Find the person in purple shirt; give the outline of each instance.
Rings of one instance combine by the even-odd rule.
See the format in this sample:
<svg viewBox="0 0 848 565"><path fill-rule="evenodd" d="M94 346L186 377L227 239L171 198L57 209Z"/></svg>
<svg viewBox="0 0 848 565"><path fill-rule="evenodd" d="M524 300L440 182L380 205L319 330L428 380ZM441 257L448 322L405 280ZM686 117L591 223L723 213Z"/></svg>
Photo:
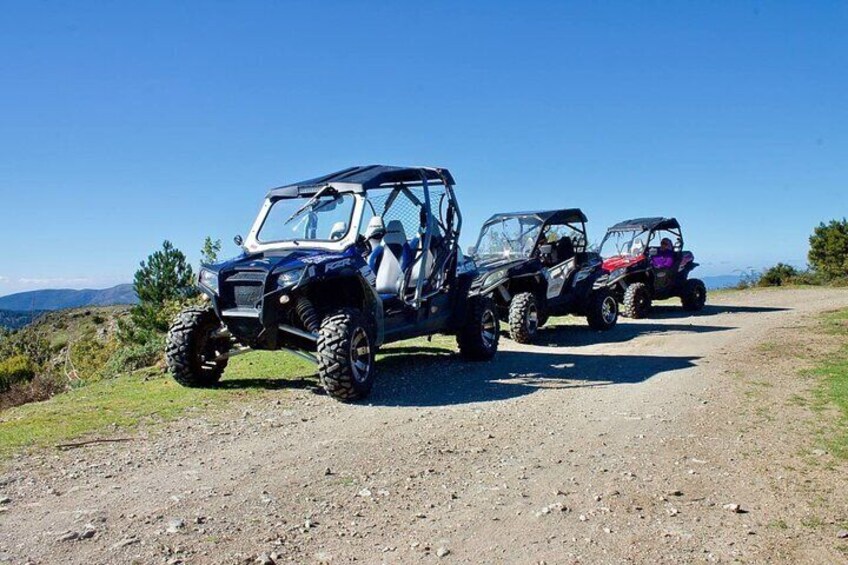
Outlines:
<svg viewBox="0 0 848 565"><path fill-rule="evenodd" d="M668 238L663 238L659 249L656 255L653 256L652 261L652 266L656 268L669 268L673 266L674 262L674 251L672 241Z"/></svg>

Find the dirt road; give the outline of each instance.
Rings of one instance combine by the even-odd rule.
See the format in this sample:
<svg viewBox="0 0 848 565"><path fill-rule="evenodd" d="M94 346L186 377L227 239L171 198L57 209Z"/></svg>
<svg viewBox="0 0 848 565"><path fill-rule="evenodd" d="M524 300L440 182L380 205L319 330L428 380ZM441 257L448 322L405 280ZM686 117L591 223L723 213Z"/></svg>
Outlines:
<svg viewBox="0 0 848 565"><path fill-rule="evenodd" d="M824 454L810 463L808 408L787 402L790 395L807 394L812 383L798 377L799 360L767 352L805 339L814 313L848 306L848 291L822 289L719 294L701 315L690 317L676 308L661 309L654 320L624 321L612 332L598 335L582 325L542 331L543 346L520 347L506 339L493 364L467 364L439 349L400 348L380 366L380 378L368 405L343 405L304 389L281 395L280 400L241 408L230 418L200 415L151 432L145 441L88 447L65 453L45 452L17 459L0 479L0 496L9 497L0 516L0 561L47 563L208 563L265 562L464 563L521 563L734 561L835 562L844 559L848 540L838 539L839 521L848 519L845 465ZM760 396L752 383L765 382Z"/></svg>

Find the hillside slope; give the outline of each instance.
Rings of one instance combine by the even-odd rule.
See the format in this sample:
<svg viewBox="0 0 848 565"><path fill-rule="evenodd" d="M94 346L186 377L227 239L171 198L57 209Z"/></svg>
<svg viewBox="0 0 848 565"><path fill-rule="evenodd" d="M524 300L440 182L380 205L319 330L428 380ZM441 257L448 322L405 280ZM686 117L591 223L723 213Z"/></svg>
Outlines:
<svg viewBox="0 0 848 565"><path fill-rule="evenodd" d="M0 328L4 328L13 330L21 328L32 322L36 318L44 311L36 310L24 312L0 309Z"/></svg>
<svg viewBox="0 0 848 565"><path fill-rule="evenodd" d="M0 309L11 310L21 312L28 312L36 310L55 310L93 306L101 306L135 304L138 300L132 285L128 284L122 284L106 289L85 289L81 290L65 289L47 289L23 292L0 297Z"/></svg>

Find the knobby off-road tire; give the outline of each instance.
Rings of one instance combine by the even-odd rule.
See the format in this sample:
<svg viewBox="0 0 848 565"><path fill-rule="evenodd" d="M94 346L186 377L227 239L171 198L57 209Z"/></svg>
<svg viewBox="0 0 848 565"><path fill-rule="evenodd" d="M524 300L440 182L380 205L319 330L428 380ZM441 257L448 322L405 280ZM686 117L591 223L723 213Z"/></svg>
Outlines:
<svg viewBox="0 0 848 565"><path fill-rule="evenodd" d="M216 361L213 360L230 349L230 338L212 336L221 327L221 323L214 311L210 308L194 307L181 312L170 327L166 342L166 364L173 378L180 384L187 387L211 387L216 385L228 363L227 359Z"/></svg>
<svg viewBox="0 0 848 565"><path fill-rule="evenodd" d="M480 361L490 360L496 354L499 338L499 321L495 304L491 298L478 296L470 299L465 323L456 336L460 353L462 357L469 360Z"/></svg>
<svg viewBox="0 0 848 565"><path fill-rule="evenodd" d="M317 351L319 380L328 394L337 400L348 402L364 398L369 394L375 379L375 364L376 348L373 334L360 312L354 309L342 309L325 317L320 326L318 334Z"/></svg>
<svg viewBox="0 0 848 565"><path fill-rule="evenodd" d="M622 314L631 319L639 319L647 316L651 308L652 300L650 291L646 284L637 282L629 285L624 294L622 309Z"/></svg>
<svg viewBox="0 0 848 565"><path fill-rule="evenodd" d="M518 343L524 344L531 343L537 334L539 326L539 308L535 295L530 292L524 292L514 296L510 303L508 320L510 331L510 337Z"/></svg>
<svg viewBox="0 0 848 565"><path fill-rule="evenodd" d="M682 307L688 311L698 311L702 310L706 302L706 297L707 293L705 285L700 279L689 279L685 283L681 297Z"/></svg>
<svg viewBox="0 0 848 565"><path fill-rule="evenodd" d="M594 330L606 331L612 329L616 325L619 311L617 302L610 291L606 289L600 289L591 293L588 299L587 312L587 319L589 327Z"/></svg>

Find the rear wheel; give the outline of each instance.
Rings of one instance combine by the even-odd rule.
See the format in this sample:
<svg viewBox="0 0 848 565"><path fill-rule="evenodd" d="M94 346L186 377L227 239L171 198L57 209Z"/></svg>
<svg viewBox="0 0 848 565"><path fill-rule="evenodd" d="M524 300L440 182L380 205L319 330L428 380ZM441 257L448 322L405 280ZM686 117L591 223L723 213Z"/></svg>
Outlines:
<svg viewBox="0 0 848 565"><path fill-rule="evenodd" d="M638 319L646 317L651 307L652 300L650 291L645 283L637 282L629 285L624 293L622 314L633 319Z"/></svg>
<svg viewBox="0 0 848 565"><path fill-rule="evenodd" d="M589 301L587 313L587 320L590 328L594 330L606 331L611 329L616 325L618 316L618 303L612 295L610 291L606 289L601 289L593 292L589 297Z"/></svg>
<svg viewBox="0 0 848 565"><path fill-rule="evenodd" d="M494 301L490 298L478 296L471 299L464 326L460 329L457 335L457 340L460 352L463 357L470 360L489 360L494 356L497 350L499 338L499 322Z"/></svg>
<svg viewBox="0 0 848 565"><path fill-rule="evenodd" d="M180 384L187 387L211 387L216 385L227 365L227 359L217 360L230 349L231 343L230 338L219 335L221 328L221 322L213 310L209 308L188 308L180 313L170 328L166 342L166 364L173 378Z"/></svg>
<svg viewBox="0 0 848 565"><path fill-rule="evenodd" d="M515 295L510 303L509 316L510 337L515 341L523 344L530 343L536 336L539 326L539 310L536 298L532 292L525 292Z"/></svg>
<svg viewBox="0 0 848 565"><path fill-rule="evenodd" d="M689 279L685 283L681 297L682 307L688 311L699 311L703 309L706 301L706 288L704 283L698 279Z"/></svg>
<svg viewBox="0 0 848 565"><path fill-rule="evenodd" d="M374 368L376 351L373 336L361 313L353 309L343 309L325 317L320 326L318 333L317 350L319 379L326 392L335 399L343 401L351 401L367 397L373 385L375 376Z"/></svg>

